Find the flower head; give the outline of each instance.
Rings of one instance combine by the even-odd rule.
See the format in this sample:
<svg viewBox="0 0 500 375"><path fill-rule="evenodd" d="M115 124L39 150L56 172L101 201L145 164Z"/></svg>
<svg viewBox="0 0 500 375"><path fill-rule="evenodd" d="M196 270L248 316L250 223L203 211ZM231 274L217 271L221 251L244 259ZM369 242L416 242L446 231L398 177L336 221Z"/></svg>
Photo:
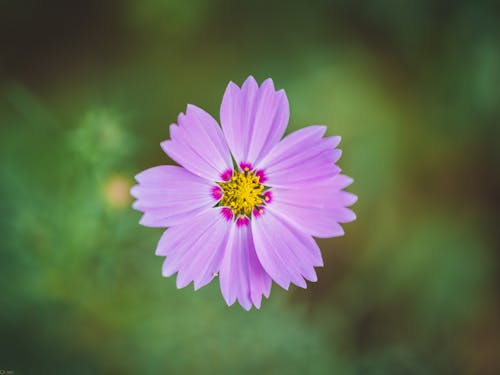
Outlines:
<svg viewBox="0 0 500 375"><path fill-rule="evenodd" d="M177 123L170 126L170 139L161 143L163 150L181 166L157 166L144 171L136 176L138 183L131 191L136 200L132 206L144 213L140 223L146 226L167 228L158 243L156 254L165 257L162 274L167 277L177 273L177 287L182 288L193 282L195 290L207 284L219 275L221 293L229 306L237 300L247 311L253 306L260 307L262 296L269 297L272 280L286 290L291 283L306 288L305 280L316 281L315 267L323 265L320 250L312 237L334 237L344 234L340 224L355 220L355 214L347 208L356 201L356 195L343 191L353 180L339 173L340 169L336 164L342 153L337 147L341 137L324 137L326 126L310 126L294 132L282 139L289 119L289 105L284 90L275 91L272 79L265 80L260 87L253 77L249 77L240 88L230 81L223 98L220 113L221 127L208 113L193 105L188 105L185 114L180 113Z"/></svg>

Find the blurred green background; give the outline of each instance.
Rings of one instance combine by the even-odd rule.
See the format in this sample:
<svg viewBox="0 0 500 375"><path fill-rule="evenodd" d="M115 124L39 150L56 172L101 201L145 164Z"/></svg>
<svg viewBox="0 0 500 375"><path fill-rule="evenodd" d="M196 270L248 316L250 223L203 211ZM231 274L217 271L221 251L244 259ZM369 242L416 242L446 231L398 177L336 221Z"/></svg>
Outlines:
<svg viewBox="0 0 500 375"><path fill-rule="evenodd" d="M154 0L98 1L1 1L0 104L1 205L0 228L0 370L24 374L500 374L499 234L500 186L500 10L497 1L305 1L268 2ZM174 278L161 278L162 259L153 255L161 230L138 226L140 214L130 208L129 189L137 172L154 165L170 163L158 143L168 137L168 126L189 102L202 107L218 119L221 97L229 79L241 84L250 73L260 81L268 77L287 92L291 108L289 132L309 124L327 124L329 135L342 135L344 155L339 165L356 181L349 189L360 197L354 208L359 220L345 226L345 237L319 241L326 267L319 269L319 282L285 292L275 285L260 311L225 306L216 281L195 294L191 287L177 291Z"/></svg>

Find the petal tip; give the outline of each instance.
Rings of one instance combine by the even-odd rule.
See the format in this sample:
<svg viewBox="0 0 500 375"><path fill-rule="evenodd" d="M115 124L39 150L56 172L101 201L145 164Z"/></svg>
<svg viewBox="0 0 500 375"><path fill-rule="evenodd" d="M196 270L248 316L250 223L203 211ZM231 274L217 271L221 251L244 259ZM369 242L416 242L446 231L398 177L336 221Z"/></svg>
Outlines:
<svg viewBox="0 0 500 375"><path fill-rule="evenodd" d="M321 137L323 137L326 132L327 132L328 128L326 125L312 125L315 127L319 130L320 133L321 131Z"/></svg>
<svg viewBox="0 0 500 375"><path fill-rule="evenodd" d="M300 279L298 279L295 281L294 282L295 285L301 288L306 289L307 289L307 284L303 278L301 276Z"/></svg>
<svg viewBox="0 0 500 375"><path fill-rule="evenodd" d="M172 142L171 140L165 140L161 142L160 141L160 145L163 150L167 153L169 152L167 150L169 149Z"/></svg>
<svg viewBox="0 0 500 375"><path fill-rule="evenodd" d="M253 85L258 86L258 84L256 80L253 76L254 75L249 75L245 80L243 84L243 86L245 86L249 84Z"/></svg>
<svg viewBox="0 0 500 375"><path fill-rule="evenodd" d="M130 195L135 198L138 199L138 186L140 185L135 185L131 187L129 191ZM138 177L140 174L139 174L135 176L135 179L139 182Z"/></svg>
<svg viewBox="0 0 500 375"><path fill-rule="evenodd" d="M176 270L169 266L169 263L167 263L167 259L165 258L162 268L162 276L167 278L173 275L176 271Z"/></svg>
<svg viewBox="0 0 500 375"><path fill-rule="evenodd" d="M261 296L257 297L259 298L252 298L252 302L256 309L259 310L261 306Z"/></svg>
<svg viewBox="0 0 500 375"><path fill-rule="evenodd" d="M238 85L232 81L229 81L228 85L226 87L226 93L228 93L234 90L240 91L238 90L240 89Z"/></svg>
<svg viewBox="0 0 500 375"><path fill-rule="evenodd" d="M193 280L192 276L191 276L186 272L182 272L184 271L180 270L177 275L176 281L176 285L177 289L181 289L184 288L190 284Z"/></svg>
<svg viewBox="0 0 500 375"><path fill-rule="evenodd" d="M135 210L143 212L141 211L144 211L140 208L140 204L139 200L135 200L132 204L132 208Z"/></svg>
<svg viewBox="0 0 500 375"><path fill-rule="evenodd" d="M194 291L197 291L212 281L213 280L211 280L207 282L203 282L199 279L195 279L193 285Z"/></svg>
<svg viewBox="0 0 500 375"><path fill-rule="evenodd" d="M265 87L269 86L273 91L275 90L274 85L273 79L269 77L263 81L261 85L261 87ZM282 90L281 90L279 91L284 91Z"/></svg>
<svg viewBox="0 0 500 375"><path fill-rule="evenodd" d="M252 303L248 301L249 302L245 301L242 301L238 300L238 301L240 305L244 310L249 311L252 307Z"/></svg>
<svg viewBox="0 0 500 375"><path fill-rule="evenodd" d="M332 146L335 148L341 143L342 139L342 137L340 136L331 136L333 137L329 137L331 138Z"/></svg>

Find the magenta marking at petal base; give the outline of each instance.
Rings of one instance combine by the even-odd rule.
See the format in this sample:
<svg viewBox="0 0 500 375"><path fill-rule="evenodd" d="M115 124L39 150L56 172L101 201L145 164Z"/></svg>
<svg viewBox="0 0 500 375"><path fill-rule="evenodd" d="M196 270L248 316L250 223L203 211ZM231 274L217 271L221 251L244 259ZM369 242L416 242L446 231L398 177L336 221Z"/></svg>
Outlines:
<svg viewBox="0 0 500 375"><path fill-rule="evenodd" d="M227 207L223 207L221 210L221 213L224 218L228 221L231 221L233 218L233 213L231 209Z"/></svg>
<svg viewBox="0 0 500 375"><path fill-rule="evenodd" d="M228 169L222 173L221 176L220 176L223 181L229 181L231 179L233 172L233 170L232 169Z"/></svg>
<svg viewBox="0 0 500 375"><path fill-rule="evenodd" d="M247 172L253 170L253 167L251 163L245 162L240 162L239 167L240 165L241 170Z"/></svg>
<svg viewBox="0 0 500 375"><path fill-rule="evenodd" d="M256 219L257 218L263 215L265 210L264 206L258 206L253 209L253 215Z"/></svg>
<svg viewBox="0 0 500 375"><path fill-rule="evenodd" d="M266 191L263 196L264 196L264 200L266 204L268 204L272 202L273 196L271 191Z"/></svg>
<svg viewBox="0 0 500 375"><path fill-rule="evenodd" d="M259 177L259 182L262 183L266 182L268 179L266 175L264 170L257 170L255 174L255 176Z"/></svg>
<svg viewBox="0 0 500 375"><path fill-rule="evenodd" d="M211 194L213 198L217 201L218 201L222 198L223 194L223 193L222 189L218 186L213 186L211 190Z"/></svg>
<svg viewBox="0 0 500 375"><path fill-rule="evenodd" d="M236 223L237 227L240 227L248 225L250 220L249 219L249 218L245 216L241 216L237 218Z"/></svg>

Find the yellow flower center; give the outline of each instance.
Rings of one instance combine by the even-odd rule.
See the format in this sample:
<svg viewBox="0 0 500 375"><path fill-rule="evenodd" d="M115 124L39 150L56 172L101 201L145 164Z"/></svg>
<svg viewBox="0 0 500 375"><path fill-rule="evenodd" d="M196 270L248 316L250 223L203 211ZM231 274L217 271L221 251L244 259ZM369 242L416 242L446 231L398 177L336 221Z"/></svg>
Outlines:
<svg viewBox="0 0 500 375"><path fill-rule="evenodd" d="M222 188L223 194L220 205L229 207L233 211L234 215L250 215L254 207L260 205L264 202L262 194L265 186L259 182L260 178L259 176L255 176L255 171L249 171L246 167L244 172L234 170L231 180L227 182L221 182L217 184Z"/></svg>

